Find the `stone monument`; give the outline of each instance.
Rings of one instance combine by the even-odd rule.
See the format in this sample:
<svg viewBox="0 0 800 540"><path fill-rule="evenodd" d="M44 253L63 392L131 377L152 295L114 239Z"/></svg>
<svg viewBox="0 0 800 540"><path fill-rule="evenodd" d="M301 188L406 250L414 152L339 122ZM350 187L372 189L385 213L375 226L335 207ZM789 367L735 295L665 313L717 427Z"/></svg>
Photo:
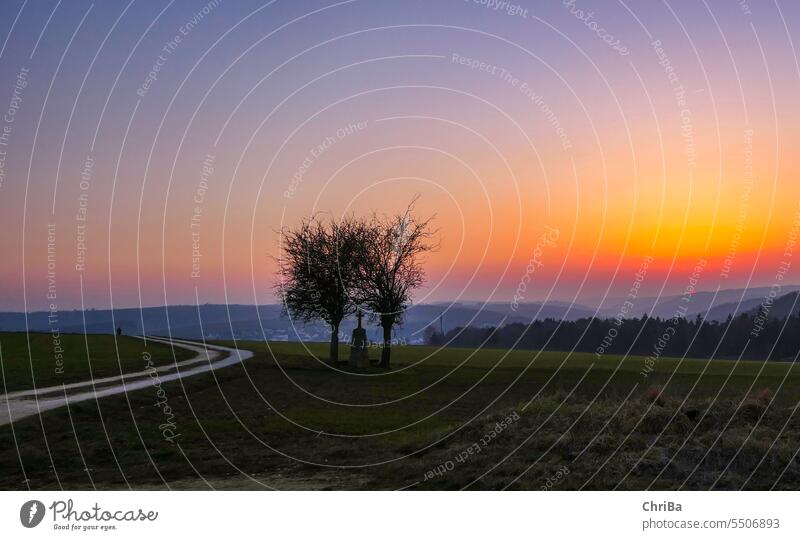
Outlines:
<svg viewBox="0 0 800 540"><path fill-rule="evenodd" d="M350 367L365 368L370 366L367 336L366 331L362 326L362 321L363 313L360 309L357 313L358 322L358 326L353 330L350 344L351 346L350 350L349 363Z"/></svg>

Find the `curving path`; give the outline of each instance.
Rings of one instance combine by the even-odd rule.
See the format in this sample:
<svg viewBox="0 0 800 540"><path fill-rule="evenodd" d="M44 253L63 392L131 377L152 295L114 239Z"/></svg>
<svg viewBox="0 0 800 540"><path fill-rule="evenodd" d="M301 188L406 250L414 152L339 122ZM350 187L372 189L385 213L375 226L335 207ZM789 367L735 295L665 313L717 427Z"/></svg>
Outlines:
<svg viewBox="0 0 800 540"><path fill-rule="evenodd" d="M87 381L14 392L0 395L0 426L74 403L120 394L154 386L155 373L160 384L161 383L188 377L237 364L252 357L254 353L221 346L204 344L185 340L154 338L148 338L148 341L160 342L189 350L197 353L195 357L180 362L157 366L148 370L101 378Z"/></svg>

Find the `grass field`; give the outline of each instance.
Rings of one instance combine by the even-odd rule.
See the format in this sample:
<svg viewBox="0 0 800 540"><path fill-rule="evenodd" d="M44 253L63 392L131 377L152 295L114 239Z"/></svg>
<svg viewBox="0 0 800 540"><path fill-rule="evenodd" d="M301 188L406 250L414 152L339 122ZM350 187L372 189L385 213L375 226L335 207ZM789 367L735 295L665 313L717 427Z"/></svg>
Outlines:
<svg viewBox="0 0 800 540"><path fill-rule="evenodd" d="M393 371L372 369L352 374L346 367L332 368L313 357L326 354L327 344L303 344L238 342L239 347L257 352L246 364L162 385L179 435L172 445L160 435L165 416L156 404L156 388L79 404L34 418L0 428L0 487L7 489L77 487L125 488L129 487L225 488L412 489L538 489L549 482L556 489L678 489L800 488L800 423L793 411L800 398L800 371L791 364L661 359L647 377L640 375L644 359L513 351L398 347L393 350Z"/></svg>
<svg viewBox="0 0 800 540"><path fill-rule="evenodd" d="M174 354L171 346L150 342L146 347L142 340L128 336L63 334L54 339L53 335L48 333L0 333L0 360L2 364L0 393L35 388L56 385L89 380L143 370L142 353L146 350L151 354L154 365L160 365L189 358L193 354L183 349L175 349Z"/></svg>

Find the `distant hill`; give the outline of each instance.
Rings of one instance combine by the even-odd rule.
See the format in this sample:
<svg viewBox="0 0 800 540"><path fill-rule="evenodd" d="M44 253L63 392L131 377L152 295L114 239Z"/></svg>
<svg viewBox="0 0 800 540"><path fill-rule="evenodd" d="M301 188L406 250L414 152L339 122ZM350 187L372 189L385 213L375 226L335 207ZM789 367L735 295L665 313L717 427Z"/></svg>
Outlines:
<svg viewBox="0 0 800 540"><path fill-rule="evenodd" d="M49 312L32 312L27 315L17 312L0 312L0 331L34 331L47 332L55 328L64 333L114 333L118 327L127 335L168 335L191 339L251 339L325 341L329 336L329 329L322 323L303 324L295 322L282 313L281 306L274 304L261 306L205 304L200 306L174 306L118 309L114 310L60 311L54 326L48 320ZM403 326L396 328L395 338L411 343L422 343L425 327L443 327L445 331L460 326L492 326L507 322L530 322L538 313L538 318L574 319L591 316L592 311L583 306L571 306L562 303L544 304L521 304L515 313L508 304L455 303L451 304L424 304L412 306L405 314ZM380 340L380 330L375 324L367 322L368 337L375 341ZM346 320L340 331L348 337L355 325L354 320Z"/></svg>
<svg viewBox="0 0 800 540"><path fill-rule="evenodd" d="M688 306L687 317L692 318L699 314L704 314L708 312L708 320L719 321L724 321L729 314L734 316L743 313L758 306L770 292L770 287L756 287L745 289L729 289L721 290L715 295L713 291L696 292ZM645 313L652 317L671 318L682 304L681 295L671 295L659 298L651 297L642 297L635 302L634 314L639 316ZM601 311L602 315L606 317L613 317L619 312L622 302L620 301ZM794 285L782 288L784 292L790 291L794 292L800 290L800 286Z"/></svg>
<svg viewBox="0 0 800 540"><path fill-rule="evenodd" d="M715 306L708 313L707 320L712 321L724 321L730 316L735 317L743 313L747 313L761 304L765 298L762 297L758 297L736 302L730 302Z"/></svg>
<svg viewBox="0 0 800 540"><path fill-rule="evenodd" d="M766 310L770 319L783 319L790 315L797 316L800 311L800 300L797 298L799 293L797 291L778 297L773 300L772 304L764 304ZM753 308L748 311L748 315L757 315L764 300L762 299Z"/></svg>
<svg viewBox="0 0 800 540"><path fill-rule="evenodd" d="M127 335L168 335L191 339L239 339L289 341L327 341L330 330L322 323L300 324L283 314L280 305L235 305L207 304L199 306L183 305L109 310L65 311L58 312L57 329L64 333L113 333L118 326ZM395 329L395 338L412 344L423 343L425 328L448 331L458 327L483 327L517 323L527 324L535 320L551 319L573 321L594 316L594 308L560 301L522 303L514 311L507 302L463 302L414 305L405 313L403 325ZM724 321L729 314L748 313L757 308L769 292L769 288L754 288L746 291L741 289L720 291L709 314L709 320ZM27 314L16 312L0 312L0 331L51 331L47 312L41 311ZM650 315L671 318L680 304L679 295L660 298L653 310L654 298L640 298L630 316L638 317L647 311ZM688 314L690 318L708 309L712 302L713 292L697 292L692 301ZM783 317L790 310L792 301L782 297L775 302L770 316ZM373 341L380 341L381 332L374 322L367 321L368 338ZM341 332L346 340L356 323L352 318L342 323ZM611 318L617 314L619 306L602 309L597 316ZM794 292L800 288L795 286L783 288ZM737 310L737 304L742 296L746 297Z"/></svg>

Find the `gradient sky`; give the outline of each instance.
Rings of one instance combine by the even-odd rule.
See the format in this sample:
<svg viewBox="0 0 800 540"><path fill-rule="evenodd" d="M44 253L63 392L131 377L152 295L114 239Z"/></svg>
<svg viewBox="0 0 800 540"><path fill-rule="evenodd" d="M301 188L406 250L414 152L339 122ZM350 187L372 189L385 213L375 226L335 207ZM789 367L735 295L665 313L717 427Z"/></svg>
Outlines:
<svg viewBox="0 0 800 540"><path fill-rule="evenodd" d="M0 210L0 310L95 307L206 303L272 303L279 229L315 212L365 214L400 210L419 192L418 213L435 214L442 247L427 259L428 283L415 300L508 301L528 271L530 280L521 300L593 300L626 295L643 260L652 256L642 294L682 293L698 260L708 261L697 289L770 286L790 256L784 248L796 235L799 206L800 74L797 45L800 40L800 7L797 2L673 1L518 1L519 9L495 10L486 0L392 1L21 1L0 2L0 113L14 106L17 114L2 119ZM192 275L193 248L201 254L198 274ZM75 268L85 246L85 267ZM786 282L800 282L793 267ZM545 233L558 238L543 245ZM147 85L154 64L159 71Z"/></svg>

